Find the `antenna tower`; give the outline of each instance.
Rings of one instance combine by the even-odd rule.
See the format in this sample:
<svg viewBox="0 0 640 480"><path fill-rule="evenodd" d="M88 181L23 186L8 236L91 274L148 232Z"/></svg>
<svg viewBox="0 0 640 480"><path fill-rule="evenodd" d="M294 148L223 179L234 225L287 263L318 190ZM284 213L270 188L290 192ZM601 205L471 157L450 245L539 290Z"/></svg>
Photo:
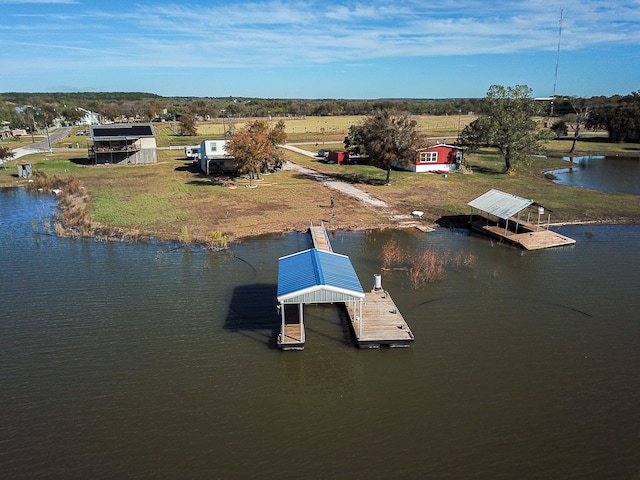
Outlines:
<svg viewBox="0 0 640 480"><path fill-rule="evenodd" d="M556 85L557 81L558 67L560 55L561 40L562 28L563 13L563 9L561 9L559 23L558 43L557 48L557 56L556 60L554 80L553 89L553 97L557 96L556 95Z"/></svg>

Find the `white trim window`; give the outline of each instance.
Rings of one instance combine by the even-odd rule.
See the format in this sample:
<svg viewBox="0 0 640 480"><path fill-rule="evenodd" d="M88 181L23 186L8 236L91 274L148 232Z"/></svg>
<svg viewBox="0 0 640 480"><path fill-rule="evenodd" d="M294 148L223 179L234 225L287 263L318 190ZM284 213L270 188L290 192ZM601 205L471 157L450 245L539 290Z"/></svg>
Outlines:
<svg viewBox="0 0 640 480"><path fill-rule="evenodd" d="M419 162L422 163L436 163L438 159L438 152L420 152Z"/></svg>

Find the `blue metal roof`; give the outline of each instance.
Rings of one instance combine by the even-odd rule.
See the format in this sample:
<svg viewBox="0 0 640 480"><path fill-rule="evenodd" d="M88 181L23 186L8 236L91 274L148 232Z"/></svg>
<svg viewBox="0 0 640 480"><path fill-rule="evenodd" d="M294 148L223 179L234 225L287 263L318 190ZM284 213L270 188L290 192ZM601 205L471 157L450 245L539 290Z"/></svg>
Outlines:
<svg viewBox="0 0 640 480"><path fill-rule="evenodd" d="M278 301L282 303L321 303L359 300L364 298L364 291L350 261L349 257L332 252L327 252L313 248L308 250L283 257L279 259L278 281Z"/></svg>

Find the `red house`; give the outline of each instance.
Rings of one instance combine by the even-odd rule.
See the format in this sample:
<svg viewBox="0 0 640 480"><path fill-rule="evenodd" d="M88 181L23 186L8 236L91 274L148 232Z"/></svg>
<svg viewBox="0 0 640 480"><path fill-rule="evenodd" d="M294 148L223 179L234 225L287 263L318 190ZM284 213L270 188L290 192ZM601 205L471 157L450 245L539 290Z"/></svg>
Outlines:
<svg viewBox="0 0 640 480"><path fill-rule="evenodd" d="M446 144L437 144L432 146L423 148L416 150L414 162L406 166L407 170L417 172L446 172L458 169L462 161L462 148L457 146Z"/></svg>

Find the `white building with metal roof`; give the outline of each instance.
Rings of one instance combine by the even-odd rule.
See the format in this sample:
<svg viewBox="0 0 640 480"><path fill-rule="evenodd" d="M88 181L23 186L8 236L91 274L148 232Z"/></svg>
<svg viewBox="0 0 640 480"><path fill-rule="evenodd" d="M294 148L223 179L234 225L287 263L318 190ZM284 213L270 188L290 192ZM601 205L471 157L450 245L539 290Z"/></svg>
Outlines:
<svg viewBox="0 0 640 480"><path fill-rule="evenodd" d="M305 341L303 305L308 304L331 303L343 303L361 315L365 294L355 271L348 256L313 248L308 250L292 254L279 259L277 300L281 318L281 329L277 344L284 349L302 349ZM286 305L298 305L298 323L286 323Z"/></svg>

